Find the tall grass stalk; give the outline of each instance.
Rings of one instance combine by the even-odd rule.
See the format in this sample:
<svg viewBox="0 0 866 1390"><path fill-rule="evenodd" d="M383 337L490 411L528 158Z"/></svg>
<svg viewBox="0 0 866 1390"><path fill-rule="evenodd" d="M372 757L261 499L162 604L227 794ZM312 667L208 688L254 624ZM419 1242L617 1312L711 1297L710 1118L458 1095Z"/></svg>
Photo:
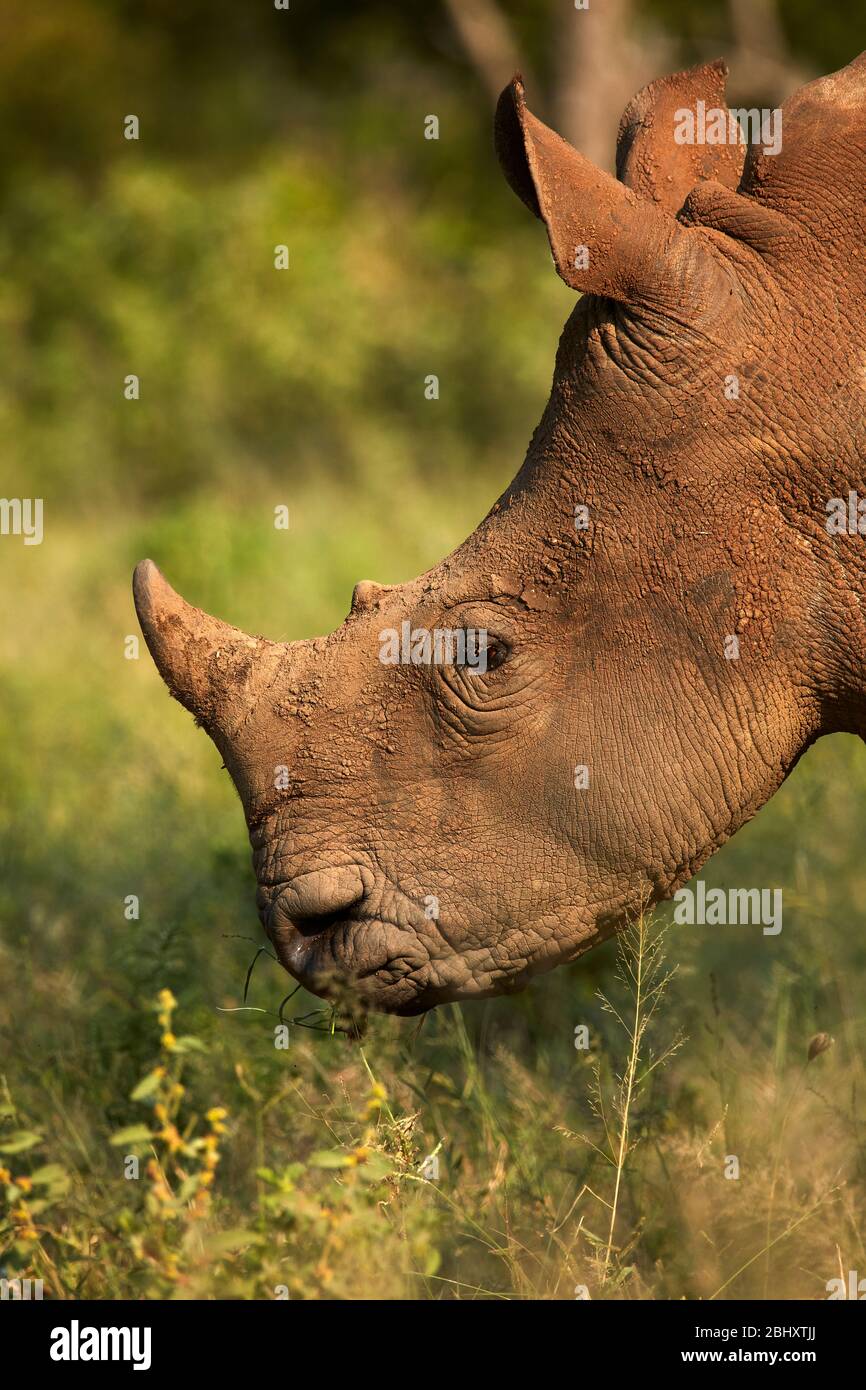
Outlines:
<svg viewBox="0 0 866 1390"><path fill-rule="evenodd" d="M609 1204L610 1216L601 1274L602 1284L608 1280L626 1167L636 1142L632 1138L632 1116L639 1094L653 1071L664 1064L682 1045L685 1037L680 1033L658 1054L654 1053L646 1038L675 970L665 968L664 929L656 927L642 910L637 919L621 932L617 957L616 977L625 988L631 1005L620 1011L603 992L598 993L604 1011L611 1014L626 1035L628 1042L627 1062L613 1091L612 1107L616 1122L613 1132L609 1123L600 1070L596 1067L594 1108L602 1121L614 1174L613 1194Z"/></svg>

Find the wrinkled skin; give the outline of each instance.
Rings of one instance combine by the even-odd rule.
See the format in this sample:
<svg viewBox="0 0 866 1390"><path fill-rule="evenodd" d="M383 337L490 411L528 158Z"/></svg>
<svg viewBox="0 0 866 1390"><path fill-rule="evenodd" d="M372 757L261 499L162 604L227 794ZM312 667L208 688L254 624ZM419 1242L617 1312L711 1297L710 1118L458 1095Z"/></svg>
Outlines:
<svg viewBox="0 0 866 1390"><path fill-rule="evenodd" d="M775 158L742 149L675 146L671 112L700 98L723 104L724 67L715 64L650 85L625 112L619 138L618 181L599 172L528 114L517 80L503 95L497 115L497 149L511 185L546 225L558 270L582 294L561 338L550 401L517 478L472 537L434 569L404 586L357 585L349 619L329 637L287 645L251 638L186 605L148 561L136 570L135 597L149 647L169 687L213 736L239 789L251 833L261 919L282 963L298 980L319 993L347 980L368 1007L412 1015L445 1001L503 993L589 949L645 904L669 896L772 795L811 741L836 729L864 734L864 536L827 534L827 499L865 491L866 373L862 327L866 294L866 64L864 60L802 91L784 107L783 150ZM491 643L490 667L382 665L379 633L409 620L414 628L485 628ZM589 247L589 269L572 269L574 246ZM575 506L588 507L588 528L575 528ZM589 786L575 789L575 766L588 768Z"/></svg>

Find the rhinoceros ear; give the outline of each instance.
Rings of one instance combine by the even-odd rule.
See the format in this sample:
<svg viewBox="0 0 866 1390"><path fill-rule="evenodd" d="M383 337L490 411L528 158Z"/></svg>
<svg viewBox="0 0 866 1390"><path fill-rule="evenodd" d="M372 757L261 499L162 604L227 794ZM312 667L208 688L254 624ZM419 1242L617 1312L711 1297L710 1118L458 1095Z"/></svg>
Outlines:
<svg viewBox="0 0 866 1390"><path fill-rule="evenodd" d="M616 175L626 186L670 212L676 214L695 185L708 179L735 190L742 172L744 148L738 141L715 144L688 142L688 117L694 125L700 101L706 113L720 113L727 129L731 120L725 93L727 66L722 59L650 82L630 101L621 118L617 142Z"/></svg>
<svg viewBox="0 0 866 1390"><path fill-rule="evenodd" d="M557 272L573 289L605 296L630 305L643 305L680 317L695 317L711 309L721 295L730 293L725 273L698 232L684 227L654 203L648 202L594 165L527 110L521 79L517 76L500 96L495 119L495 141L497 154L509 184L529 209L545 223Z"/></svg>
<svg viewBox="0 0 866 1390"><path fill-rule="evenodd" d="M799 88L769 119L765 138L748 147L740 191L751 200L786 216L815 238L816 257L840 260L846 264L845 288L862 292L862 270L848 258L861 255L866 234L866 182L863 177L863 159L866 146L866 52L842 69Z"/></svg>

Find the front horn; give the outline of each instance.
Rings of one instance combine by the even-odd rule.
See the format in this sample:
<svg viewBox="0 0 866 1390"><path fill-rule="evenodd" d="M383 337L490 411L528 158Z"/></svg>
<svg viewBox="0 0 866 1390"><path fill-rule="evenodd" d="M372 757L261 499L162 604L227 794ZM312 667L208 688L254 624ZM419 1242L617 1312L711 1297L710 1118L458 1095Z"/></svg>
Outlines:
<svg viewBox="0 0 866 1390"><path fill-rule="evenodd" d="M284 655L285 645L254 637L188 604L167 582L156 565L148 559L137 565L133 578L133 594L139 621L151 655L172 696L194 715L225 757L244 723L249 719L263 691L272 683L276 665Z"/></svg>

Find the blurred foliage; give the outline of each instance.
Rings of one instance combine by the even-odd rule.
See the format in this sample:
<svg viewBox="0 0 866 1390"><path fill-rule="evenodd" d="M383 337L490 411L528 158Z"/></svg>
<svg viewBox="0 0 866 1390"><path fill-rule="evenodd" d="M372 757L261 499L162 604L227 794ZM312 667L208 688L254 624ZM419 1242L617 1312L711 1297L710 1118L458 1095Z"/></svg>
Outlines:
<svg viewBox="0 0 866 1390"><path fill-rule="evenodd" d="M380 466L453 483L469 471L484 473L495 487L512 474L539 411L569 293L552 275L540 231L512 200L491 154L489 104L440 5L294 3L288 14L263 4L73 1L61 7L0 1L0 172L4 209L0 241L0 329L7 347L0 400L7 492L44 495L55 512L96 505L158 504L203 489L233 493L256 479L286 487L323 474L360 481ZM848 58L856 41L845 5L823 5L819 47L812 9L792 0L781 11L792 47L831 67ZM727 38L727 7L662 0L640 8L638 22L664 23L681 37L679 61L691 61ZM504 4L517 38L538 72L550 70L556 6L550 0L533 8ZM425 404L422 381L432 371L441 377L440 401ZM440 117L440 140L423 140L423 119L432 110ZM122 382L130 372L141 379L141 400L125 401ZM139 116L140 140L123 139L123 117ZM290 270L274 271L277 244L290 246Z"/></svg>
<svg viewBox="0 0 866 1390"><path fill-rule="evenodd" d="M400 47L399 37L347 6L333 8L324 25L325 51L308 32L312 16L232 6L108 6L79 2L13 28L0 57L0 129L4 130L5 210L0 238L0 328L9 346L0 399L9 493L42 494L53 511L99 505L160 504L204 488L235 496L257 480L290 489L299 479L413 473L450 484L479 470L501 483L513 472L535 419L569 294L551 274L536 228L514 206L489 150L490 115ZM423 140L423 117L435 107L443 127L440 141ZM123 139L123 117L133 112L141 121L139 141ZM424 401L426 374L440 376L440 400ZM140 376L140 401L123 398L128 373ZM274 270L274 247L289 246L290 270ZM318 78L308 69L310 53L320 55ZM510 254L489 254L506 235Z"/></svg>
<svg viewBox="0 0 866 1390"><path fill-rule="evenodd" d="M295 1027L288 1053L274 1051L271 1018L239 1009L247 967L260 941L241 810L211 746L166 694L148 660L124 661L124 637L137 631L128 585L132 564L149 552L193 601L250 630L293 639L336 626L361 575L392 583L420 572L464 537L515 471L547 394L557 336L572 299L552 272L542 232L507 191L490 152L490 104L439 5L294 1L289 15L231 0L66 0L64 6L0 2L0 330L5 348L0 390L3 495L45 497L45 544L0 548L0 678L6 729L0 756L0 1138L8 1212L0 1230L0 1266L43 1269L54 1292L265 1294L285 1251L302 1256L292 1296L570 1297L579 1282L604 1295L585 1231L606 1222L581 1193L595 1162L583 1143L591 1066L618 1058L595 988L612 977L613 942L512 998L438 1011L422 1024L373 1019L363 1055L387 1096L367 1146L372 1081L355 1042ZM863 1269L864 1013L854 986L866 969L866 871L858 822L866 789L866 750L840 736L811 751L770 806L707 866L708 883L783 887L786 925L777 939L748 928L673 930L667 948L678 966L662 1020L690 1037L647 1093L625 1188L614 1291L627 1296L821 1296L838 1263ZM165 987L180 1000L184 1025L208 1050L189 1059L189 1119L229 1109L213 1200L157 1220L144 1188L126 1194L112 1134L142 1120L131 1094L155 1062L150 1000ZM847 4L785 1L781 18L794 51L829 70L866 45ZM665 23L684 63L725 48L727 7L659 0L639 5L638 23ZM537 74L552 72L554 3L502 3ZM374 1171L376 1202L312 1156L375 1147L391 1167ZM275 1013L289 982L270 960L258 964L250 1003ZM440 1143L443 1173L436 1192L402 1181ZM603 1043L591 1057L573 1050L574 1025L585 1022ZM837 1041L802 1072L811 1035L822 1029ZM741 1155L742 1182L720 1180L724 1153ZM274 532L273 506L290 506L291 530ZM127 113L141 117L141 140L122 139ZM429 111L441 118L440 141L422 139ZM122 397L129 372L141 376L141 400ZM290 270L273 270L276 244L290 246ZM427 373L440 376L440 400L423 399ZM140 896L140 920L125 920L124 898ZM169 1141L151 1135L155 1163Z"/></svg>

